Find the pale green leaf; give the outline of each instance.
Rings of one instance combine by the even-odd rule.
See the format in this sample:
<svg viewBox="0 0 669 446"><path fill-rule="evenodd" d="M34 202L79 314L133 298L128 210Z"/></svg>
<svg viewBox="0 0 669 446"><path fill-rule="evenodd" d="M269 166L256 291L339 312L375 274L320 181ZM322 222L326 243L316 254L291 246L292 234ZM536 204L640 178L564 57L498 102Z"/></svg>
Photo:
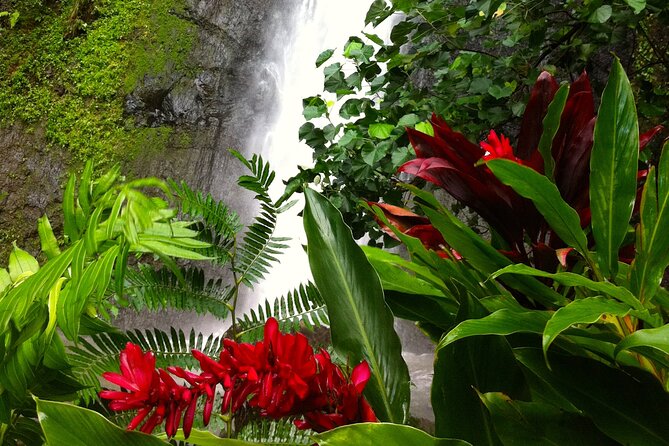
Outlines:
<svg viewBox="0 0 669 446"><path fill-rule="evenodd" d="M21 276L25 277L26 274L35 273L39 270L39 265L36 259L27 252L19 248L14 241L13 245L14 247L10 254L8 268L11 279L15 282Z"/></svg>
<svg viewBox="0 0 669 446"><path fill-rule="evenodd" d="M369 126L368 132L370 137L375 138L381 139L385 139L389 138L392 131L396 127L390 124L380 123L374 123Z"/></svg>
<svg viewBox="0 0 669 446"><path fill-rule="evenodd" d="M374 446L379 445L388 446L472 446L468 442L461 440L435 438L420 430L410 426L386 423L360 423L341 427L312 436L319 446Z"/></svg>

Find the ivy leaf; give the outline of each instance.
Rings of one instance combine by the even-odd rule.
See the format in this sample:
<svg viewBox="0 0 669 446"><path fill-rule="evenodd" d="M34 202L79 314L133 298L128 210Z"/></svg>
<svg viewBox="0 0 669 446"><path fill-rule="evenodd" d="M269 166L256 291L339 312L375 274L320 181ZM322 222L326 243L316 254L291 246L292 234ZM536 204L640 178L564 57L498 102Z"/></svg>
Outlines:
<svg viewBox="0 0 669 446"><path fill-rule="evenodd" d="M646 0L623 0L633 9L634 13L634 14L638 14L643 10L646 8Z"/></svg>
<svg viewBox="0 0 669 446"><path fill-rule="evenodd" d="M612 14L612 9L610 5L603 5L594 11L589 18L589 22L594 23L604 23L609 20Z"/></svg>
<svg viewBox="0 0 669 446"><path fill-rule="evenodd" d="M503 86L495 85L491 85L487 91L491 95L496 99L500 99L511 96L511 95L516 88L512 85L507 85Z"/></svg>
<svg viewBox="0 0 669 446"><path fill-rule="evenodd" d="M416 124L415 128L416 130L431 136L434 136L434 130L432 124L429 122L419 122L421 123Z"/></svg>
<svg viewBox="0 0 669 446"><path fill-rule="evenodd" d="M368 131L370 137L381 139L385 139L389 138L391 133L396 127L390 124L380 123L370 124Z"/></svg>
<svg viewBox="0 0 669 446"><path fill-rule="evenodd" d="M319 54L316 60L315 64L317 68L321 66L324 63L331 58L334 53L334 49L327 49Z"/></svg>
<svg viewBox="0 0 669 446"><path fill-rule="evenodd" d="M368 165L372 166L376 165L379 161L385 157L388 149L392 145L389 141L385 141L381 143L376 145L369 143L364 146L362 150L362 158Z"/></svg>

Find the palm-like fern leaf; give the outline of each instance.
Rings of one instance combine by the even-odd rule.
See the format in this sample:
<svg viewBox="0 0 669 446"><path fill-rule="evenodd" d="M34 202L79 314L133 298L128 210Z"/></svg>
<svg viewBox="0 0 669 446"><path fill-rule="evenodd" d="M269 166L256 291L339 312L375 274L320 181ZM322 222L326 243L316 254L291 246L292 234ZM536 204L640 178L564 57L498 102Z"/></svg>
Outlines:
<svg viewBox="0 0 669 446"><path fill-rule="evenodd" d="M194 369L200 365L191 355L191 349L197 349L212 357L218 356L221 346L221 338L213 335L206 337L192 329L187 338L183 331L173 329L168 333L156 329L143 331L137 330L128 332L124 335L104 333L95 335L87 338L80 337L78 345L69 346L68 358L72 366L75 377L83 384L90 387L80 392L80 398L87 403L98 399L97 394L101 388L100 381L102 373L106 371L119 371L119 356L120 352L128 341L140 345L144 351L152 351L156 357L156 366L164 368L171 365Z"/></svg>
<svg viewBox="0 0 669 446"><path fill-rule="evenodd" d="M271 420L254 418L242 427L238 434L238 439L245 441L263 444L264 445L282 446L303 445L308 445L314 443L309 437L311 431L298 430L290 419Z"/></svg>
<svg viewBox="0 0 669 446"><path fill-rule="evenodd" d="M193 191L185 182L177 183L173 180L169 180L169 185L174 194L179 198L181 212L193 218L199 218L217 233L227 239L234 239L241 228L241 224L238 216L234 211L230 210L226 204L221 201L217 201L209 194L205 195L199 191Z"/></svg>
<svg viewBox="0 0 669 446"><path fill-rule="evenodd" d="M275 173L271 170L269 165L259 155L253 155L251 159L247 160L238 152L232 151L233 155L240 159L251 172L251 175L241 176L238 181L239 185L257 194L255 198L260 202L260 213L246 230L241 246L237 249L234 269L237 274L237 281L251 287L262 279L267 272L272 262L277 262L277 257L287 246L282 243L289 239L273 236L276 225L276 220L279 210L269 197L269 188L275 177Z"/></svg>
<svg viewBox="0 0 669 446"><path fill-rule="evenodd" d="M273 305L266 301L258 306L257 310L252 310L237 321L237 337L244 342L254 342L262 339L263 335L264 324L269 317L273 317L278 320L282 332L294 332L304 328L310 329L329 324L325 303L314 284L308 283L275 300Z"/></svg>
<svg viewBox="0 0 669 446"><path fill-rule="evenodd" d="M183 270L183 282L169 269L155 270L149 266L143 265L136 269L129 269L126 273L127 283L125 289L126 293L131 297L131 302L138 311L145 307L153 311L168 308L183 310L193 310L200 314L209 313L221 319L225 318L229 312L226 303L226 296L228 296L228 287L223 286L222 279L214 280L205 280L204 272L196 267Z"/></svg>

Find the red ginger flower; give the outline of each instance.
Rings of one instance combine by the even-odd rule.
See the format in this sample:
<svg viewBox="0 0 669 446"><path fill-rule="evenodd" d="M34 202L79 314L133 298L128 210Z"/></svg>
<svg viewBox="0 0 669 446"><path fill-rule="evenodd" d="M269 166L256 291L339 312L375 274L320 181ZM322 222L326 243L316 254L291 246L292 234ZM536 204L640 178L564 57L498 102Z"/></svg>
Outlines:
<svg viewBox="0 0 669 446"><path fill-rule="evenodd" d="M339 367L332 363L329 354L323 349L320 354L316 355L319 367L319 372L312 384L314 388L313 394L319 396L306 403L303 412L303 420L297 420L293 423L300 429L311 429L317 432L321 432L352 423L363 422L377 422L378 420L369 404L362 395L365 386L371 376L371 371L366 361L362 362L355 367L351 373L350 380L346 378Z"/></svg>
<svg viewBox="0 0 669 446"><path fill-rule="evenodd" d="M199 396L205 395L204 424L208 424L212 411L216 385L221 384L224 390L222 411L235 413L244 405L258 409L260 416L275 418L294 415L303 415L305 419L295 424L302 429L312 428L320 432L341 425L364 421L377 421L372 409L361 394L370 376L369 366L364 361L354 368L349 381L338 367L332 363L327 352L314 353L305 336L280 333L277 320L270 318L265 325L264 340L254 344L240 343L227 339L217 361L196 350L191 351L203 370L199 374L176 367L168 367L170 372L186 381L191 387L179 386L165 370L155 368L155 357L149 352L143 354L139 346L128 343L120 356L121 374L108 372L102 375L108 380L128 391L102 391L101 397L112 400L109 405L112 410L139 410L127 429L135 429L149 417L139 430L150 433L165 420L167 437L174 436L184 415L183 426L186 439L190 433Z"/></svg>
<svg viewBox="0 0 669 446"><path fill-rule="evenodd" d="M110 372L104 372L103 377L127 391L100 391L100 397L112 400L109 405L110 409L118 411L138 409L137 415L133 418L128 426L129 430L135 429L146 419L140 430L146 433L150 433L166 419L166 431L169 436L174 436L181 421L181 415L184 409L190 405L195 398L192 391L179 385L163 370L155 370L155 358L151 352L143 353L140 347L128 342L125 349L120 353L120 362L121 374Z"/></svg>

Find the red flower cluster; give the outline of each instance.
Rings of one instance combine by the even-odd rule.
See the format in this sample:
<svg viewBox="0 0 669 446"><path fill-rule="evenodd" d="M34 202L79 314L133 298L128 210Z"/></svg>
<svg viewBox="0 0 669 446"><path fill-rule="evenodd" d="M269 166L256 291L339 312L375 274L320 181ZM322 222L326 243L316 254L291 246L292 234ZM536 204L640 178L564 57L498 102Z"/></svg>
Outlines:
<svg viewBox="0 0 669 446"><path fill-rule="evenodd" d="M312 429L319 432L350 423L378 421L373 411L361 393L371 375L368 365L364 361L353 369L350 378L346 377L340 368L332 362L326 351L314 352L304 335L280 333L277 321L271 317L266 323L263 340L255 344L241 343L226 339L217 361L196 350L191 351L200 364L202 372L198 374L176 367L168 367L169 372L185 381L189 386L178 385L166 370L155 369L155 359L150 352L143 354L139 346L129 343L121 353L121 374L106 372L103 377L127 391L102 391L100 397L112 400L109 407L113 410L139 410L127 429L135 429L146 419L140 430L149 433L166 419L165 429L168 436L174 436L183 416L183 427L186 438L191 431L197 402L201 396L205 397L203 420L205 425L209 423L217 385L221 385L224 391L222 412L234 414L244 405L256 410L260 416L277 419L288 416L304 417L294 422L299 429Z"/></svg>

